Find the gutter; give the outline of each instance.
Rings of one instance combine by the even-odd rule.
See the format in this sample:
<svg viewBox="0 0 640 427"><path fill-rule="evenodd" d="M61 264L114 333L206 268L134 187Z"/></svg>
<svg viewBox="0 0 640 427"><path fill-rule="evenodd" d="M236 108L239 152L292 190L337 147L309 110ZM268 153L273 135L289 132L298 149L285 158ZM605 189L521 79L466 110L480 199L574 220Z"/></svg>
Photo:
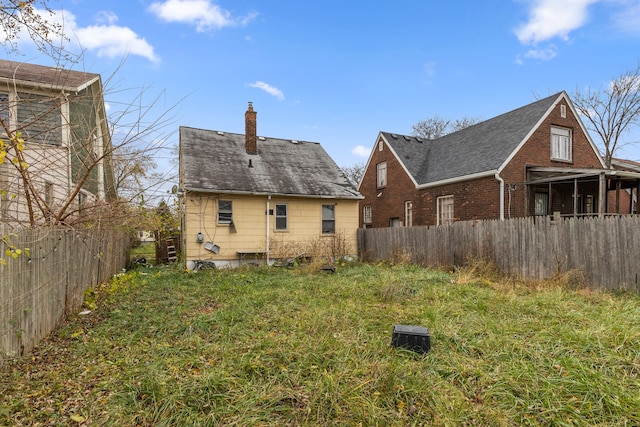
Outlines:
<svg viewBox="0 0 640 427"><path fill-rule="evenodd" d="M419 189L423 189L461 182L470 180L475 179L484 178L493 176L497 176L498 172L497 170L489 170L491 171L486 171L468 175L437 181L419 185L415 188Z"/></svg>

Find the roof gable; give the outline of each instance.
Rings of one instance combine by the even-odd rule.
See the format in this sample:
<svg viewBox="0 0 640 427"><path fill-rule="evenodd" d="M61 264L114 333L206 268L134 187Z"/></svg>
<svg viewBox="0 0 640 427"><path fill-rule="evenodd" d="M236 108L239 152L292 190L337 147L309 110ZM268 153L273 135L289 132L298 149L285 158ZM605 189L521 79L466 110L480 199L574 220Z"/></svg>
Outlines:
<svg viewBox="0 0 640 427"><path fill-rule="evenodd" d="M245 135L184 127L180 127L180 161L182 184L185 190L212 192L258 194L273 194L312 197L361 199L362 197L353 186L342 171L318 143L258 137L258 154L247 154L245 146Z"/></svg>
<svg viewBox="0 0 640 427"><path fill-rule="evenodd" d="M542 121L564 93L564 91L556 94L445 136L432 140L393 134L385 132L381 133L400 161L418 184L422 185L449 180L465 176L476 176L497 172L517 150L530 134Z"/></svg>

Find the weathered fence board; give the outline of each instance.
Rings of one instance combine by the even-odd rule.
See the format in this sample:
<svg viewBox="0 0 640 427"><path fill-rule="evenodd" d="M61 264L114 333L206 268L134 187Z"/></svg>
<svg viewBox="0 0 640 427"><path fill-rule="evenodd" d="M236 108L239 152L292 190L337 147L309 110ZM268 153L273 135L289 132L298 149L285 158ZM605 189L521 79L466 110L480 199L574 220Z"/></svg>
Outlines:
<svg viewBox="0 0 640 427"><path fill-rule="evenodd" d="M110 230L73 230L61 228L41 228L24 230L10 236L9 243L24 252L15 259L9 259L6 265L0 267L0 365L4 357L26 354L57 326L65 315L73 313L81 307L86 289L107 280L127 265L130 238L125 232Z"/></svg>
<svg viewBox="0 0 640 427"><path fill-rule="evenodd" d="M447 226L359 229L358 234L359 256L365 260L392 259L402 254L416 263L445 267L462 266L472 260L478 259L493 262L504 272L515 277L536 280L549 278L556 274L569 271L580 271L589 286L611 290L626 289L640 291L640 215L598 218L568 218L554 221L549 218L521 218L502 221L496 220L459 222Z"/></svg>

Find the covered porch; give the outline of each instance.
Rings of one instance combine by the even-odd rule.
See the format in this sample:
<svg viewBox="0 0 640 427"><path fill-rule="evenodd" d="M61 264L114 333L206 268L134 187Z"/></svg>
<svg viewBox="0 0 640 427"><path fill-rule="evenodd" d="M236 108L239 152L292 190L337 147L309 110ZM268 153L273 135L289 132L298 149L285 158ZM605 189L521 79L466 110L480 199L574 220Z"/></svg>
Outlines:
<svg viewBox="0 0 640 427"><path fill-rule="evenodd" d="M525 202L527 216L552 215L556 217L604 216L609 215L632 215L638 213L637 196L640 190L640 172L614 169L594 169L539 167L527 167L527 179L526 183Z"/></svg>

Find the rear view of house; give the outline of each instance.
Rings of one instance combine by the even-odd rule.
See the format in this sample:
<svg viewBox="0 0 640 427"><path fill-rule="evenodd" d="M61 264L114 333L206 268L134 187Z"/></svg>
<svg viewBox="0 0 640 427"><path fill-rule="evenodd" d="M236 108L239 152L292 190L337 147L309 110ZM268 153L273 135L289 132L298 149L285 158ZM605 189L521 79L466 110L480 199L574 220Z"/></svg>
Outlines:
<svg viewBox="0 0 640 427"><path fill-rule="evenodd" d="M571 216L635 212L635 205L621 209L622 189L630 194L636 191L640 182L640 173L606 168L603 159L576 112L566 92L561 92L499 116L436 139L430 139L380 132L368 161L359 189L364 197L360 204L360 226L377 227L450 224L455 221L498 219L538 215ZM613 211L606 206L618 206Z"/></svg>
<svg viewBox="0 0 640 427"><path fill-rule="evenodd" d="M274 258L305 256L330 256L336 254L355 254L358 222L358 202L362 197L319 143L257 136L257 113L250 102L245 115L245 134L180 127L180 187L182 214L182 238L187 267L192 268L196 261L210 261L219 266L234 266L249 262L264 262Z"/></svg>

